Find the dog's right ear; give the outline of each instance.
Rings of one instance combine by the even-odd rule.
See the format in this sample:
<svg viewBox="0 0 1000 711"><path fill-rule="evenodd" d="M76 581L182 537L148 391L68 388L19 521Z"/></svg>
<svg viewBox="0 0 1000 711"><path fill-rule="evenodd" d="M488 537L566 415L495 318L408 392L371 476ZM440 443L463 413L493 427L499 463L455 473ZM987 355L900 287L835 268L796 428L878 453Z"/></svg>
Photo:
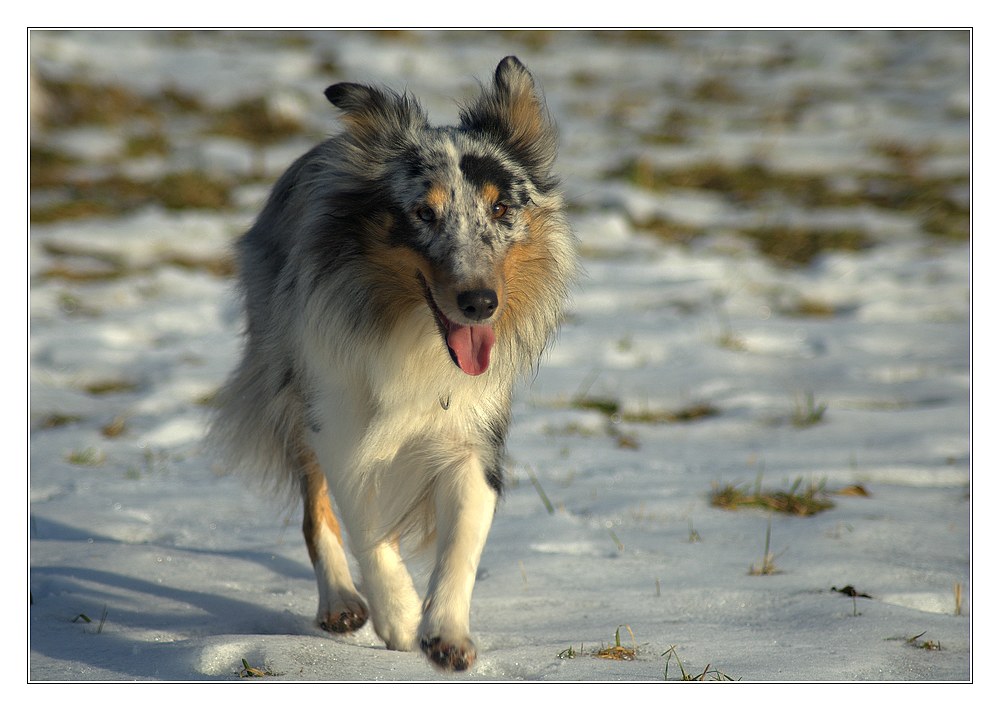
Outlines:
<svg viewBox="0 0 1000 711"><path fill-rule="evenodd" d="M362 110L366 107L374 104L383 99L383 93L372 87L350 82L344 82L330 85L324 92L327 99L335 106L351 114Z"/></svg>
<svg viewBox="0 0 1000 711"><path fill-rule="evenodd" d="M425 113L412 97L362 84L344 82L329 86L324 92L327 99L335 106L342 110L349 131L364 140L376 140L381 136L400 133L427 126L427 118Z"/></svg>

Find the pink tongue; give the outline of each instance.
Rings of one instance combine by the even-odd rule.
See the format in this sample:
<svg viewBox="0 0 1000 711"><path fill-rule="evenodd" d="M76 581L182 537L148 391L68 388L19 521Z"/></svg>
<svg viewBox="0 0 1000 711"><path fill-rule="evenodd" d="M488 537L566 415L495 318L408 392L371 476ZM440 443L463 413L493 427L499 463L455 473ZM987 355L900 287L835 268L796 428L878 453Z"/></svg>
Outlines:
<svg viewBox="0 0 1000 711"><path fill-rule="evenodd" d="M472 326L449 323L447 342L460 368L469 375L479 375L486 371L489 365L491 350L495 341L495 335L492 327L485 325Z"/></svg>

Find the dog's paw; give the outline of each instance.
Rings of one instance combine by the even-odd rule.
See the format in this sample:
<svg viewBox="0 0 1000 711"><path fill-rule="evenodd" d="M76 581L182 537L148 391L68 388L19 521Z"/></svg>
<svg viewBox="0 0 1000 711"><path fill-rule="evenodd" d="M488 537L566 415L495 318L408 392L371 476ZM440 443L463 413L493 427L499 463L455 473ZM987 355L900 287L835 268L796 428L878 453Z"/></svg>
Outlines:
<svg viewBox="0 0 1000 711"><path fill-rule="evenodd" d="M388 620L383 617L379 617L377 608L376 615L373 619L373 625L376 633L385 642L387 649L398 651L414 651L417 647L417 618L413 615L405 616L392 620Z"/></svg>
<svg viewBox="0 0 1000 711"><path fill-rule="evenodd" d="M327 610L320 609L317 615L317 622L320 628L330 633L341 634L353 632L361 628L367 621L369 617L368 610L362 601L358 600L350 602L341 602Z"/></svg>
<svg viewBox="0 0 1000 711"><path fill-rule="evenodd" d="M420 622L420 602L408 577L397 581L391 587L372 584L366 594L372 611L372 622L375 633L386 643L387 649L398 651L415 651L418 647L418 629Z"/></svg>
<svg viewBox="0 0 1000 711"><path fill-rule="evenodd" d="M445 671L462 671L468 669L475 662L477 654L475 646L471 640L466 638L458 642L452 642L444 640L440 637L425 638L421 639L420 647L431 662Z"/></svg>

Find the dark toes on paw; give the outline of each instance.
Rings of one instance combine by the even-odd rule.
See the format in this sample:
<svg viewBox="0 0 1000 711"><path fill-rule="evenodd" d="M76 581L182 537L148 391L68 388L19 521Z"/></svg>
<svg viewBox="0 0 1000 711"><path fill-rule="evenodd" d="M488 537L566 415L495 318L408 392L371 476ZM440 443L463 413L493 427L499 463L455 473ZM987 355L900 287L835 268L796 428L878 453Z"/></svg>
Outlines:
<svg viewBox="0 0 1000 711"><path fill-rule="evenodd" d="M462 671L471 667L476 658L476 650L473 644L467 640L461 644L452 644L442 641L439 637L421 639L421 648L431 662L446 671Z"/></svg>
<svg viewBox="0 0 1000 711"><path fill-rule="evenodd" d="M362 627L366 622L368 618L367 611L363 610L359 612L349 610L345 610L338 616L330 616L320 621L319 626L324 630L331 633L340 634L356 631Z"/></svg>

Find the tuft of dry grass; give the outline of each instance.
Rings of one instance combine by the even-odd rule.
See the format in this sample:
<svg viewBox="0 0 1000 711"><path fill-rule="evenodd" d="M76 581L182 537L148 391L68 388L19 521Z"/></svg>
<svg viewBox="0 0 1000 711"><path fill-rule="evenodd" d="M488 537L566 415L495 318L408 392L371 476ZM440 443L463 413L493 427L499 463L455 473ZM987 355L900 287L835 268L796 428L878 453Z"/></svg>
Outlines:
<svg viewBox="0 0 1000 711"><path fill-rule="evenodd" d="M712 669L710 664L706 665L700 674L696 675L692 675L685 671L679 656L674 645L660 655L665 658L664 681L669 681L670 659L674 660L679 670L680 676L678 680L683 681L734 681L733 678L716 669Z"/></svg>
<svg viewBox="0 0 1000 711"><path fill-rule="evenodd" d="M196 170L188 170L163 175L155 180L137 180L118 174L109 175L101 178L79 177L67 171L62 174L57 196L43 204L32 205L30 215L32 223L47 223L60 220L123 214L147 206L157 204L172 210L195 209L229 209L232 205L231 195L232 185L228 180ZM32 187L50 187L46 184L57 180L58 167L49 167L32 176Z"/></svg>
<svg viewBox="0 0 1000 711"><path fill-rule="evenodd" d="M794 303L781 306L778 310L784 315L796 318L828 319L842 313L843 309L829 303L817 299L806 297L800 297Z"/></svg>
<svg viewBox="0 0 1000 711"><path fill-rule="evenodd" d="M48 125L59 128L85 125L112 126L139 120L155 121L160 113L154 101L141 96L125 86L112 83L92 83L82 79L59 80L42 74L35 74L39 84L47 94L57 98L43 117Z"/></svg>
<svg viewBox="0 0 1000 711"><path fill-rule="evenodd" d="M722 487L714 487L710 501L711 505L728 510L736 510L742 508L756 508L798 516L810 516L833 507L823 484L812 484L800 490L802 479L798 478L788 490L762 491L758 485L752 489L748 486L726 485Z"/></svg>
<svg viewBox="0 0 1000 711"><path fill-rule="evenodd" d="M723 77L707 77L694 87L693 94L694 99L702 102L732 104L739 103L744 97L736 87L727 79Z"/></svg>
<svg viewBox="0 0 1000 711"><path fill-rule="evenodd" d="M230 194L231 186L224 181L197 170L189 170L165 175L150 185L151 196L168 209L223 209L231 206Z"/></svg>
<svg viewBox="0 0 1000 711"><path fill-rule="evenodd" d="M85 385L83 389L89 394L98 396L105 395L134 392L140 388L138 384L132 381L123 379L107 379L92 382Z"/></svg>
<svg viewBox="0 0 1000 711"><path fill-rule="evenodd" d="M834 493L838 496L853 497L862 497L866 498L872 496L863 485L857 484L845 486L835 492Z"/></svg>
<svg viewBox="0 0 1000 711"><path fill-rule="evenodd" d="M116 438L122 435L127 430L127 425L125 417L121 415L118 415L101 428L102 435L107 438Z"/></svg>
<svg viewBox="0 0 1000 711"><path fill-rule="evenodd" d="M93 467L100 467L105 463L106 459L105 453L93 447L88 447L81 450L75 450L69 453L66 457L66 461L71 464L78 466Z"/></svg>
<svg viewBox="0 0 1000 711"><path fill-rule="evenodd" d="M733 204L744 206L762 205L780 199L807 209L871 207L902 212L914 216L928 234L948 239L969 240L971 224L969 204L959 196L968 186L968 177L936 177L925 171L913 169L912 164L925 158L919 155L899 157L889 149L893 163L886 171L863 173L857 177L857 186L848 191L833 184L826 175L781 171L757 162L735 165L713 162L679 166L659 166L645 156L632 156L608 173L606 177L623 180L648 191L665 192L675 189L695 189L716 193ZM874 243L865 231L853 228L836 229L782 225L741 230L765 254L786 267L811 263L817 256L832 250L865 250ZM726 83L717 81L700 87L706 99L726 100L730 98Z"/></svg>
<svg viewBox="0 0 1000 711"><path fill-rule="evenodd" d="M721 411L716 407L708 403L699 402L673 410L645 410L633 412L625 412L621 414L622 420L626 422L653 424L675 424L691 422L718 416Z"/></svg>
<svg viewBox="0 0 1000 711"><path fill-rule="evenodd" d="M792 425L799 428L806 428L818 424L822 421L827 409L827 405L816 400L813 392L808 391L803 394L801 399L797 394L794 409L790 419Z"/></svg>
<svg viewBox="0 0 1000 711"><path fill-rule="evenodd" d="M663 409L625 410L620 401L610 398L589 397L585 396L576 398L572 401L571 406L578 409L592 410L613 418L622 423L655 424L677 424L686 423L717 416L721 413L718 408L708 403L698 402L672 410Z"/></svg>
<svg viewBox="0 0 1000 711"><path fill-rule="evenodd" d="M597 411L607 417L607 432L612 438L618 448L634 450L641 448L639 440L633 433L623 430L622 424L633 424L656 425L689 423L719 415L720 411L712 405L704 403L697 403L674 410L656 410L648 409L636 411L624 410L618 400L582 396L573 399L570 405L578 409Z"/></svg>
<svg viewBox="0 0 1000 711"><path fill-rule="evenodd" d="M80 422L84 419L81 415L61 413L62 412L55 412L48 415L38 424L38 428L43 429L49 429L62 427Z"/></svg>
<svg viewBox="0 0 1000 711"><path fill-rule="evenodd" d="M241 658L241 664L242 668L236 671L236 675L243 679L250 678L261 678L271 676L279 676L267 667L261 668L251 666L245 658Z"/></svg>
<svg viewBox="0 0 1000 711"><path fill-rule="evenodd" d="M763 556L759 565L755 564L751 565L749 574L755 576L771 575L779 572L775 564L775 557L770 551L771 527L771 521L769 516L767 525L764 551Z"/></svg>
<svg viewBox="0 0 1000 711"><path fill-rule="evenodd" d="M604 659L609 659L621 661L630 661L635 659L638 654L638 650L634 635L629 625L624 625L631 639L632 647L627 647L622 645L621 634L622 625L616 628L614 645L607 647L602 646L593 656Z"/></svg>
<svg viewBox="0 0 1000 711"><path fill-rule="evenodd" d="M108 618L109 612L107 605L105 605L102 611L102 614L95 633L97 634L101 634ZM72 625L79 622L83 622L89 624L93 621L89 616L84 613L78 613L71 621Z"/></svg>
<svg viewBox="0 0 1000 711"><path fill-rule="evenodd" d="M213 116L209 132L218 135L224 135L248 142L252 145L271 144L300 134L303 129L302 123L296 118L278 111L263 97L254 97L237 103L219 111Z"/></svg>
<svg viewBox="0 0 1000 711"><path fill-rule="evenodd" d="M907 644L928 651L941 651L943 648L940 641L926 640L920 641L920 639L927 632L923 632L919 634L907 639Z"/></svg>
<svg viewBox="0 0 1000 711"><path fill-rule="evenodd" d="M760 252L777 262L789 266L798 266L810 264L818 255L831 251L861 251L871 246L871 242L866 233L858 229L848 228L831 229L827 228L774 226L765 228L756 228L744 230L744 234L754 242Z"/></svg>

